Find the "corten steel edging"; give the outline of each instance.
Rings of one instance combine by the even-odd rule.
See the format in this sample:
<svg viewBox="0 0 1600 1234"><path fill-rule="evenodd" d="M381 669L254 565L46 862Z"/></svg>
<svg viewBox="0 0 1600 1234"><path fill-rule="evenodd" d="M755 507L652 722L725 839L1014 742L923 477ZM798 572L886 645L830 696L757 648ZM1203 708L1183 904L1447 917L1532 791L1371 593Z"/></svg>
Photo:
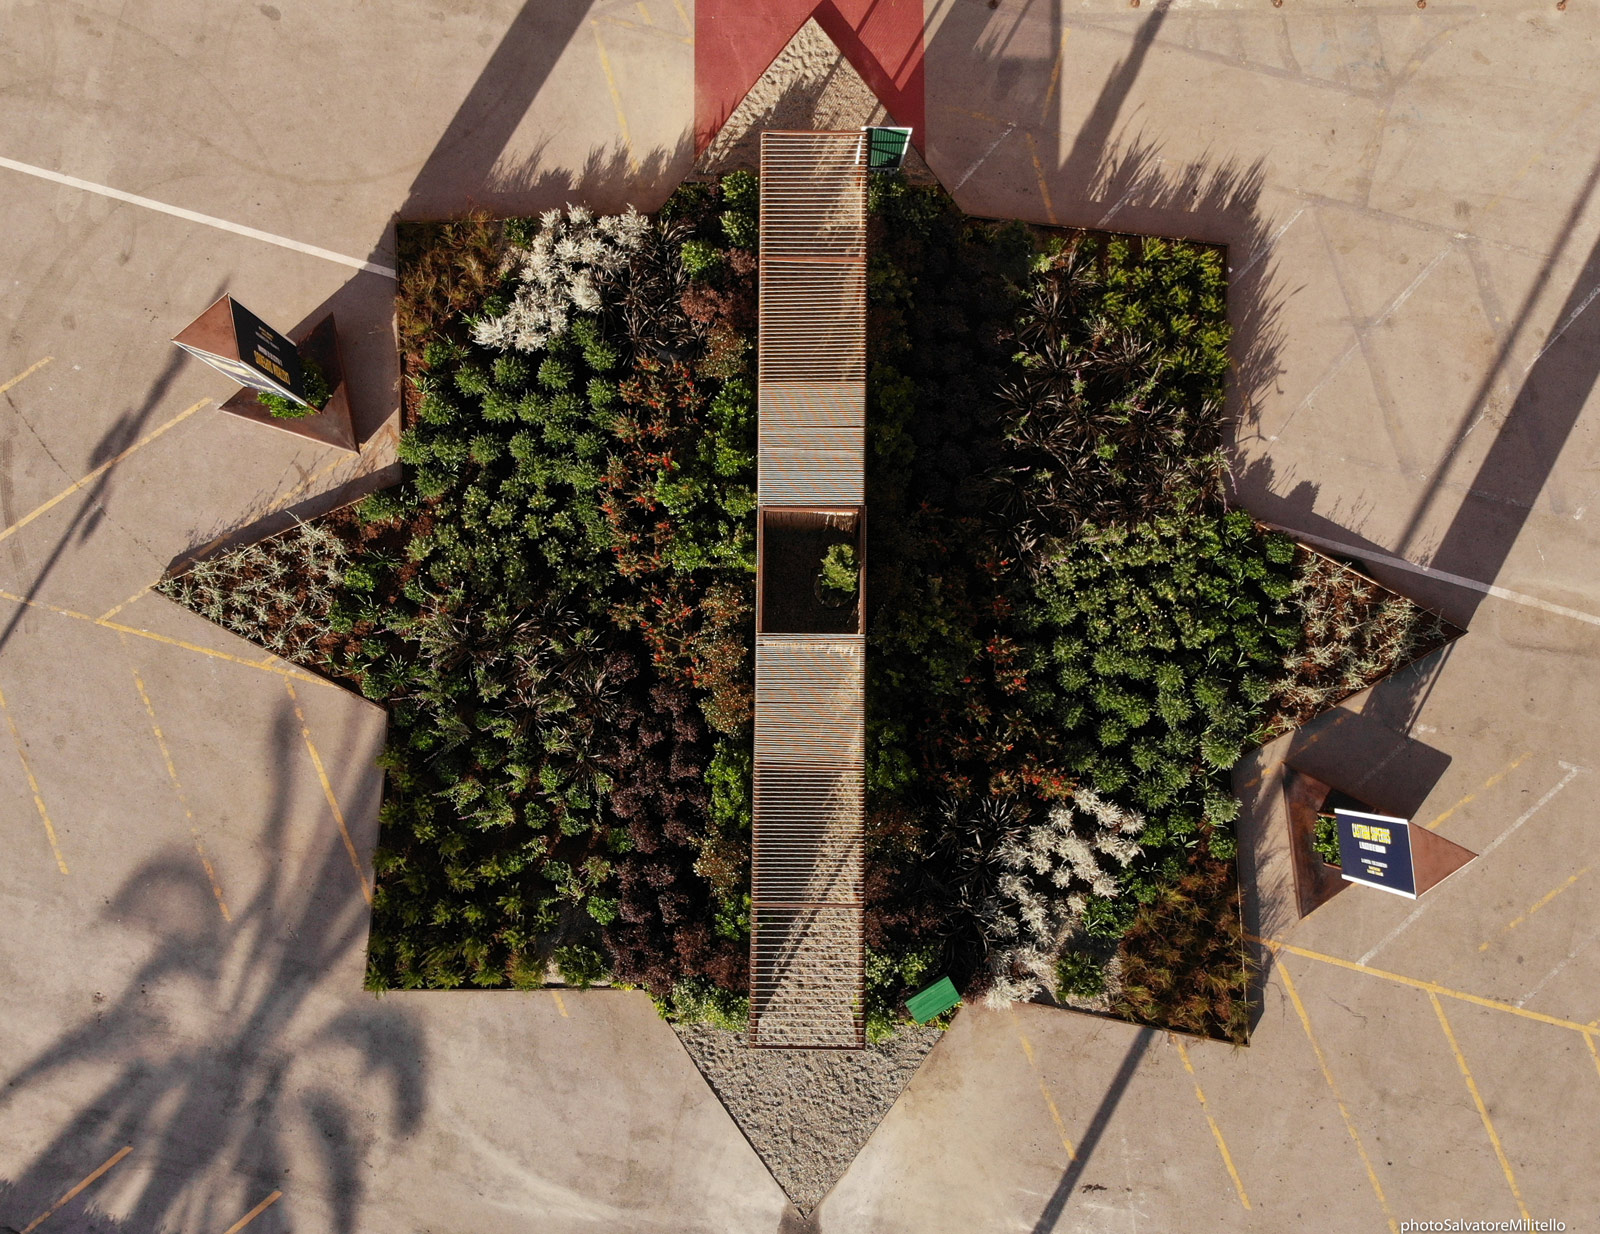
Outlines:
<svg viewBox="0 0 1600 1234"><path fill-rule="evenodd" d="M863 595L859 580L854 634L826 635L767 631L767 519L794 532L832 518L853 519L858 556L864 559L865 349L866 270L865 145L862 133L768 132L762 138L759 270L756 712L753 789L751 989L750 1043L754 1046L858 1049L864 1042L864 843L865 753Z"/></svg>

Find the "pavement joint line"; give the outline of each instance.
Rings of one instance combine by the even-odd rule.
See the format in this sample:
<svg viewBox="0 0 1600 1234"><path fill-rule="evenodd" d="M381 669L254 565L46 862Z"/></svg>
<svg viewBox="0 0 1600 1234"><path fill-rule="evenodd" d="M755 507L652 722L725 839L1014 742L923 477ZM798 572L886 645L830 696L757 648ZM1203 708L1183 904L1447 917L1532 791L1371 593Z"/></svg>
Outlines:
<svg viewBox="0 0 1600 1234"><path fill-rule="evenodd" d="M1515 759L1505 768L1488 779L1481 785L1466 795L1430 822L1425 825L1428 830L1434 830L1458 811L1482 793L1495 786L1530 757L1533 751L1527 751Z"/></svg>
<svg viewBox="0 0 1600 1234"><path fill-rule="evenodd" d="M134 684L148 714L153 734L163 758L168 775L181 805L199 857L224 920L231 924L232 916L223 894L212 862L195 819L185 790L177 773L170 749L158 722L152 703L136 666L130 663ZM124 649L128 646L123 638Z"/></svg>
<svg viewBox="0 0 1600 1234"><path fill-rule="evenodd" d="M1500 930L1503 934L1515 929L1579 881L1580 878L1595 868L1591 865L1582 868L1543 896L1520 915L1512 920ZM1490 939L1480 944L1479 952L1486 951L1494 940Z"/></svg>
<svg viewBox="0 0 1600 1234"><path fill-rule="evenodd" d="M1500 599L1537 609L1592 625L1600 626L1600 616L1543 600L1539 598L1449 572L1438 570L1386 554L1336 541L1307 532L1271 523L1263 525L1314 545L1367 562L1376 563L1452 584Z"/></svg>
<svg viewBox="0 0 1600 1234"><path fill-rule="evenodd" d="M44 826L52 852L61 874L67 876L70 872L59 846L58 838L38 784L26 755L24 744L14 718L2 692L0 692L0 711L3 711L36 807Z"/></svg>
<svg viewBox="0 0 1600 1234"><path fill-rule="evenodd" d="M1318 1065L1331 1092L1364 1167L1371 1186L1387 1219L1391 1234L1399 1234L1398 1225L1374 1168L1313 1031L1307 1012L1286 966L1280 961L1278 970L1312 1048Z"/></svg>
<svg viewBox="0 0 1600 1234"><path fill-rule="evenodd" d="M1051 225L1058 225L1042 164L1038 155L1035 137L1032 131L1025 131L1025 136L1029 149L1047 219Z"/></svg>
<svg viewBox="0 0 1600 1234"><path fill-rule="evenodd" d="M627 164L630 174L638 170L624 107L600 29L598 21L591 20L591 28L594 35L601 68L613 102L624 148L627 153Z"/></svg>
<svg viewBox="0 0 1600 1234"><path fill-rule="evenodd" d="M151 431L110 459L101 464L24 516L0 531L0 541L4 540L98 478L107 471L146 445L158 438L209 403L211 398L202 399Z"/></svg>
<svg viewBox="0 0 1600 1234"><path fill-rule="evenodd" d="M1569 1019L1527 1009L1516 1004L1450 988L1431 981L1370 967L1364 964L1297 946L1283 941L1246 932L1246 937L1251 941L1266 946L1275 953L1281 951L1447 997L1554 1026L1575 1031L1589 1038L1600 1033L1600 1025L1582 1023Z"/></svg>
<svg viewBox="0 0 1600 1234"><path fill-rule="evenodd" d="M282 1194L281 1190L274 1190L242 1217L225 1231L224 1234L237 1234L281 1198Z"/></svg>
<svg viewBox="0 0 1600 1234"><path fill-rule="evenodd" d="M1476 1083L1437 995L1430 992L1429 997L1453 1054L1467 1086L1510 1189L1517 1203L1523 1221L1531 1221L1531 1215L1524 1202L1510 1163Z"/></svg>
<svg viewBox="0 0 1600 1234"><path fill-rule="evenodd" d="M1184 1043L1177 1035L1169 1033L1169 1037L1176 1046L1184 1066L1194 1083L1196 1095L1241 1203L1246 1210L1251 1210L1252 1206L1220 1129L1210 1110L1208 1102L1204 1094Z"/></svg>
<svg viewBox="0 0 1600 1234"><path fill-rule="evenodd" d="M200 224L392 279L398 278L395 269L339 253L210 215L190 210L41 167L0 156L0 167Z"/></svg>
<svg viewBox="0 0 1600 1234"><path fill-rule="evenodd" d="M1031 1043L1026 1036L1009 1005L1006 1012L1010 1016L1020 1044L1030 1067L1038 1083L1040 1091L1069 1161L1077 1161L1077 1155L1066 1129L1064 1121L1044 1079L1042 1072L1037 1064Z"/></svg>
<svg viewBox="0 0 1600 1234"><path fill-rule="evenodd" d="M32 1234L39 1226L63 1207L117 1164L132 1151L132 1145L125 1145L94 1171L59 1198L51 1207L36 1217L19 1234Z"/></svg>
<svg viewBox="0 0 1600 1234"><path fill-rule="evenodd" d="M553 999L558 1010L563 1018L569 1018L565 1003L559 990L552 990Z"/></svg>
<svg viewBox="0 0 1600 1234"><path fill-rule="evenodd" d="M284 684L300 726L305 746L309 754L323 789L328 804L338 827L343 843L359 882L363 896L368 905L372 905L373 893L362 867L344 816L318 750L314 742L300 702L292 682L285 678Z"/></svg>
<svg viewBox="0 0 1600 1234"><path fill-rule="evenodd" d="M0 395L5 393L40 369L51 363L54 357L46 356L4 383L0 385Z"/></svg>
<svg viewBox="0 0 1600 1234"><path fill-rule="evenodd" d="M5 600L78 620L123 634L135 636L184 649L207 657L219 659L292 679L337 689L341 688L337 683L286 664L274 655L260 661L249 660L233 654L209 648L184 640L101 618L96 618L86 613L0 590L0 600Z"/></svg>

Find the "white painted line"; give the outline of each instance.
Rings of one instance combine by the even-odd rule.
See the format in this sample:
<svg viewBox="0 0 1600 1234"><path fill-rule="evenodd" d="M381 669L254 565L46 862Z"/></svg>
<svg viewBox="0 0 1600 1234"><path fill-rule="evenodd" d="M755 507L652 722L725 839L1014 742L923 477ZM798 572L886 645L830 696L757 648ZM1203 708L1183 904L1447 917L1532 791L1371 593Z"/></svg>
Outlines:
<svg viewBox="0 0 1600 1234"><path fill-rule="evenodd" d="M1577 776L1588 770L1560 760L1558 764L1568 773L1476 857L1481 858L1486 857L1541 810ZM1420 899L1417 906L1410 914L1357 961L1359 965L1366 966L1374 956L1413 924L1420 916L1430 901Z"/></svg>
<svg viewBox="0 0 1600 1234"><path fill-rule="evenodd" d="M1580 315L1600 296L1600 285L1597 285L1551 335L1523 370L1524 376L1575 322Z"/></svg>
<svg viewBox="0 0 1600 1234"><path fill-rule="evenodd" d="M1314 545L1368 562L1379 563L1404 571L1443 581L1491 596L1600 627L1600 616L1553 603L1539 598L1448 572L1438 570L1365 548L1346 544L1292 528L1271 523L1263 525Z"/></svg>
<svg viewBox="0 0 1600 1234"><path fill-rule="evenodd" d="M1569 951L1568 955L1542 978L1532 989L1516 1000L1513 1005L1519 1008L1523 1008L1527 1001L1536 995L1568 966L1574 960L1600 938L1600 930L1589 935L1585 940Z"/></svg>
<svg viewBox="0 0 1600 1234"><path fill-rule="evenodd" d="M201 224L392 279L397 277L395 269L211 216L0 156L0 166L42 179L163 213L192 222Z"/></svg>
<svg viewBox="0 0 1600 1234"><path fill-rule="evenodd" d="M983 153L961 176L951 188L952 193L959 190L975 172L991 155L1011 132L1017 128L1017 122L1013 121L1005 129Z"/></svg>
<svg viewBox="0 0 1600 1234"><path fill-rule="evenodd" d="M1241 279L1273 250L1289 229L1304 213L1307 207L1301 206L1270 238L1242 268L1235 272L1230 272L1231 281L1236 282Z"/></svg>
<svg viewBox="0 0 1600 1234"><path fill-rule="evenodd" d="M1326 385L1337 375L1352 356L1361 348L1367 333L1382 324L1406 302L1439 263L1454 250L1454 245L1446 245L1414 278L1380 314L1363 325L1352 324L1355 328L1355 339L1344 353L1337 358L1298 405L1267 440L1276 442L1298 413L1311 403Z"/></svg>

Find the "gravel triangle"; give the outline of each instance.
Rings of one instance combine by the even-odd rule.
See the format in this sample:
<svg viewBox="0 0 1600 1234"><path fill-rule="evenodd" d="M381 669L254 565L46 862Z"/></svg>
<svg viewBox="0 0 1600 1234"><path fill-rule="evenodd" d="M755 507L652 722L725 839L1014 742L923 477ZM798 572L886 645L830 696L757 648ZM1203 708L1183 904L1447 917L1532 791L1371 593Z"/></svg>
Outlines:
<svg viewBox="0 0 1600 1234"><path fill-rule="evenodd" d="M887 1041L856 1050L750 1049L744 1034L700 1025L677 1026L678 1036L705 1079L801 1215L814 1210L848 1168L942 1034L940 1029L905 1027Z"/></svg>

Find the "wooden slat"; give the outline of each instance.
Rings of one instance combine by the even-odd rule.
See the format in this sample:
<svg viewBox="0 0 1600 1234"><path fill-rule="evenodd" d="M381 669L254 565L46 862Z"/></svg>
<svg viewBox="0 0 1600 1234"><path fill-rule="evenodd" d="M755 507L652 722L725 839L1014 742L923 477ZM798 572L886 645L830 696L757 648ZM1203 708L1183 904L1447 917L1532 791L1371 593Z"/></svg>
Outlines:
<svg viewBox="0 0 1600 1234"><path fill-rule="evenodd" d="M864 877L864 639L860 637L761 635L757 637L752 871L751 1044L788 1048L858 1048L864 1043L862 902ZM864 501L866 246L865 171L861 133L767 133L762 138L758 363L758 502L764 507L863 507Z"/></svg>

